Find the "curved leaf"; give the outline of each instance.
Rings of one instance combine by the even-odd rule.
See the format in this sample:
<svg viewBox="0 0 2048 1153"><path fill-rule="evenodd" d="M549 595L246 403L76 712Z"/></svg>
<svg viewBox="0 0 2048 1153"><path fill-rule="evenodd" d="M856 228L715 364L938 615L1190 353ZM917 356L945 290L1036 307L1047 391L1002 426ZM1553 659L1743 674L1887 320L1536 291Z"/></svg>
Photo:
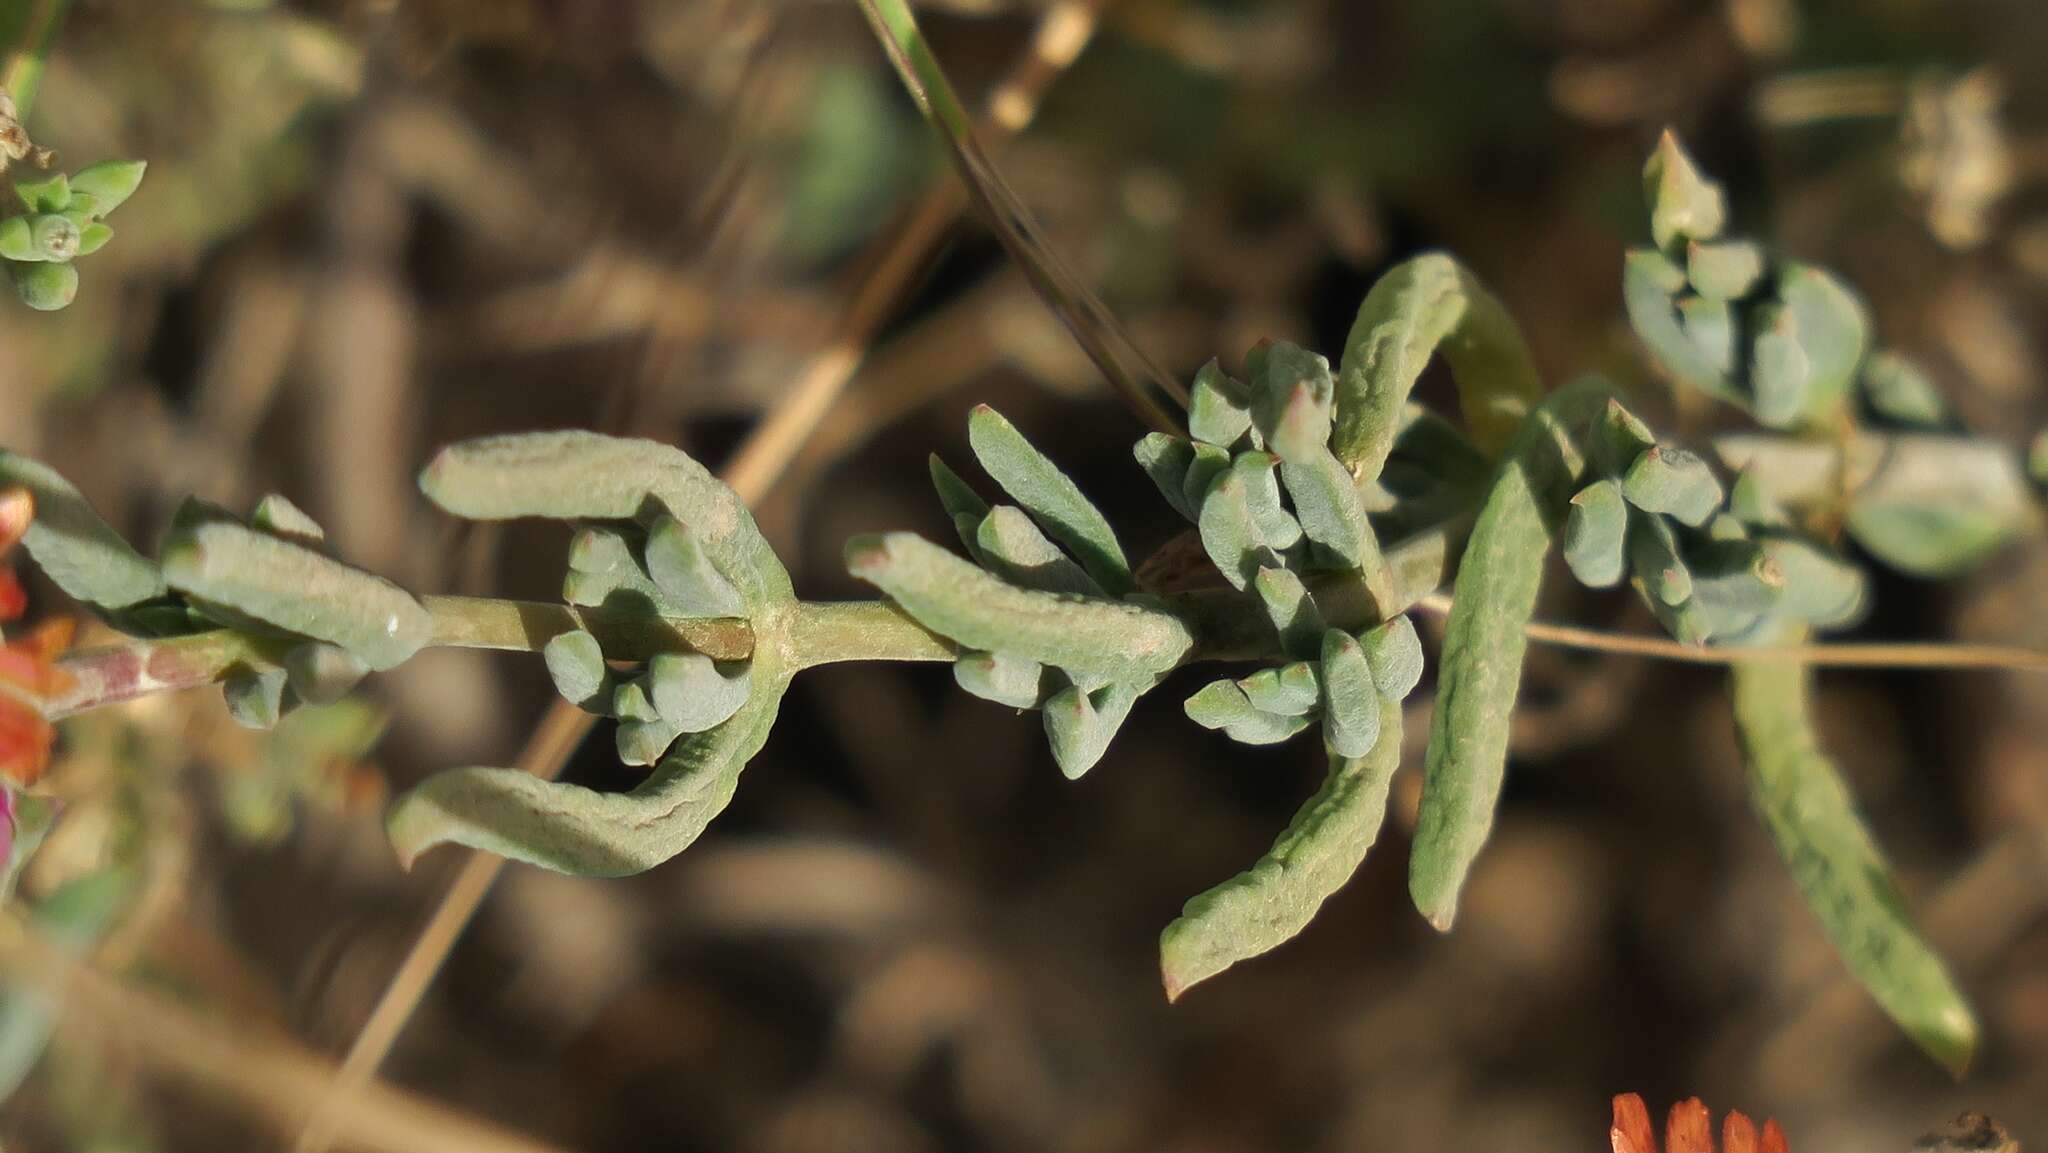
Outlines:
<svg viewBox="0 0 2048 1153"><path fill-rule="evenodd" d="M1330 770L1321 788L1297 813L1287 829L1253 868L1187 901L1181 916L1162 932L1160 946L1162 978L1169 1001L1178 999L1188 988L1241 961L1261 955L1301 933L1327 898L1350 879L1375 841L1384 816L1391 779L1400 763L1402 714L1400 703L1379 697L1379 737L1364 758L1331 757Z"/></svg>
<svg viewBox="0 0 2048 1153"><path fill-rule="evenodd" d="M688 526L715 568L738 588L751 616L795 600L788 575L736 494L681 450L649 440L610 437L586 431L574 430L492 436L458 443L442 450L420 475L420 486L427 496L452 514L479 521L537 517L573 520L629 520L643 515L650 497Z"/></svg>
<svg viewBox="0 0 2048 1153"><path fill-rule="evenodd" d="M747 672L751 689L739 710L707 731L684 735L669 748L647 780L627 794L604 794L506 769L472 767L440 772L398 800L387 818L388 832L403 862L442 842L460 844L571 874L617 876L641 871L682 852L729 802L743 768L766 740L791 674L783 641L786 615L795 598L787 574L736 494L681 451L654 442L567 431L482 438L446 448L421 475L421 488L452 513L475 519L542 517L572 520L658 520L664 513L685 524L696 555L680 557L677 572L696 571L701 558L738 591L756 640ZM628 681L614 695L613 708L636 725L667 725L639 682ZM622 741L654 751L669 741L666 728L635 743L628 725L621 725Z"/></svg>
<svg viewBox="0 0 2048 1153"><path fill-rule="evenodd" d="M765 742L789 679L778 669L762 668L775 659L763 653L754 660L754 693L736 715L709 731L681 738L644 783L628 793L600 793L574 785L545 781L517 770L469 767L439 772L403 797L387 817L387 830L402 862L408 866L423 851L443 843L459 844L565 873L588 876L622 876L650 869L688 848L732 798L742 769Z"/></svg>
<svg viewBox="0 0 2048 1153"><path fill-rule="evenodd" d="M1809 670L1791 663L1755 662L1738 665L1732 672L1735 716L1748 763L1750 793L1794 879L1845 963L1883 1008L1924 1051L1959 1076L1975 1049L1978 1025L1938 956L1917 933L1884 861L1835 766L1822 751L1808 719Z"/></svg>
<svg viewBox="0 0 2048 1153"><path fill-rule="evenodd" d="M1400 432L1402 408L1432 354L1441 350L1451 367L1471 440L1490 456L1501 452L1527 414L1543 397L1542 385L1526 343L1505 308L1461 266L1444 253L1428 253L1398 266L1383 276L1369 292L1346 339L1339 373L1332 448L1357 477L1376 478Z"/></svg>

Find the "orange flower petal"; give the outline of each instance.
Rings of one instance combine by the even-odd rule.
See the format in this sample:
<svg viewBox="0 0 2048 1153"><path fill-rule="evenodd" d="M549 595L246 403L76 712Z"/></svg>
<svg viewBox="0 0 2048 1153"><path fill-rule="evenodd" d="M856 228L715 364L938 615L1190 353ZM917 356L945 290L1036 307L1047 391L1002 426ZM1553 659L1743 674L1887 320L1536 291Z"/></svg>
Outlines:
<svg viewBox="0 0 2048 1153"><path fill-rule="evenodd" d="M76 634L77 622L73 618L61 617L48 620L35 627L27 636L9 643L10 648L27 653L31 658L47 665L69 648Z"/></svg>
<svg viewBox="0 0 2048 1153"><path fill-rule="evenodd" d="M1739 1111L1730 1111L1724 1119L1722 1141L1722 1153L1757 1153L1758 1134L1754 1122L1746 1115Z"/></svg>
<svg viewBox="0 0 2048 1153"><path fill-rule="evenodd" d="M39 780L49 761L55 735L53 727L32 709L5 697L0 697L0 775L21 785L30 785Z"/></svg>
<svg viewBox="0 0 2048 1153"><path fill-rule="evenodd" d="M1711 1128L1711 1114L1702 1101L1696 1097L1673 1105L1668 1116L1665 1140L1665 1153L1714 1153Z"/></svg>
<svg viewBox="0 0 2048 1153"><path fill-rule="evenodd" d="M10 569L0 568L0 623L17 619L27 610L27 594L15 573Z"/></svg>
<svg viewBox="0 0 2048 1153"><path fill-rule="evenodd" d="M1759 1153L1789 1153L1787 1138L1776 1119L1767 1119L1763 1127L1759 1149Z"/></svg>
<svg viewBox="0 0 2048 1153"><path fill-rule="evenodd" d="M1612 1100L1613 1117L1610 1134L1612 1153L1658 1153L1650 1116L1646 1104L1637 1093L1617 1094Z"/></svg>
<svg viewBox="0 0 2048 1153"><path fill-rule="evenodd" d="M32 494L25 488L15 487L0 491L0 556L4 556L19 540L26 531L33 517L34 505Z"/></svg>

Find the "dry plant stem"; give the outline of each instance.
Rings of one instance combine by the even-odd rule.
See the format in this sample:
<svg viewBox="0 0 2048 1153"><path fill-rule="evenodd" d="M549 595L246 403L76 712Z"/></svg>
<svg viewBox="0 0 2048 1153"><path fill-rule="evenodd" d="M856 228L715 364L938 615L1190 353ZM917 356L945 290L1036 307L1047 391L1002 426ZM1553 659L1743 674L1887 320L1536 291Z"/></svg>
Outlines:
<svg viewBox="0 0 2048 1153"><path fill-rule="evenodd" d="M747 506L758 506L843 391L891 308L966 204L959 185L947 181L931 188L900 227L880 240L830 342L814 356L796 385L740 446L722 476ZM326 1103L310 1119L297 1144L298 1153L323 1153L336 1105L357 1093L384 1059L418 1001L504 865L502 857L472 853L352 1043ZM1062 0L1047 13L1023 59L991 96L993 131L1007 135L1027 127L1048 87L1085 46L1094 32L1096 0ZM555 776L595 721L565 701L556 701L523 750L518 765L546 779ZM481 629L490 613L481 607L469 619ZM925 634L905 641L933 645L934 639Z"/></svg>
<svg viewBox="0 0 2048 1153"><path fill-rule="evenodd" d="M111 977L75 962L12 914L0 923L0 971L10 984L33 989L65 1005L69 1016L142 1055L147 1065L210 1096L239 1105L251 1116L261 1117L280 1133L291 1132L318 1108L336 1074L331 1064L283 1038L269 1039L221 1025L161 997L129 988ZM334 1118L334 1139L345 1148L393 1153L555 1153L557 1148L389 1087L369 1085L351 1100L352 1108Z"/></svg>
<svg viewBox="0 0 2048 1153"><path fill-rule="evenodd" d="M1177 432L1181 419L1162 402L1162 397L1185 409L1187 391L1143 351L1040 233L1027 207L1015 196L982 145L976 131L916 27L909 5L902 0L860 0L860 5L906 89L938 131L986 224L1109 382L1139 417L1160 431ZM1063 31L1049 18L1039 41L1072 57L1086 38ZM1065 22L1079 30L1093 30L1093 6L1087 7L1087 24L1070 15Z"/></svg>
<svg viewBox="0 0 2048 1153"><path fill-rule="evenodd" d="M895 303L969 202L959 182L945 180L933 185L864 262L861 282L852 294L829 344L814 354L793 388L742 444L724 471L728 483L752 505L752 492L764 497L843 391ZM1067 0L1049 9L1022 60L990 95L990 113L981 129L1000 138L1019 132L1030 124L1049 84L1077 57L1093 35L1096 3Z"/></svg>
<svg viewBox="0 0 2048 1153"><path fill-rule="evenodd" d="M2048 652L2013 646L1927 642L1870 642L1866 643L1701 647L1658 636L1626 634L1537 621L1525 627L1529 640L1553 646L1711 666L1726 666L1744 663L1796 663L1810 666L1902 669L2048 671ZM1450 611L1450 597L1434 593L1417 601L1415 608L1441 617Z"/></svg>

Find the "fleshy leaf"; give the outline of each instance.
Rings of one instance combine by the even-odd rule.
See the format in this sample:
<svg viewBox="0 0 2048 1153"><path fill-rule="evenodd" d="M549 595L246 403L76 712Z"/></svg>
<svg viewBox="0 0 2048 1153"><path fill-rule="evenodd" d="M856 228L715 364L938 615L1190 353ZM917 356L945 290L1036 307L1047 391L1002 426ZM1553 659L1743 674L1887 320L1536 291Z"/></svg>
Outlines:
<svg viewBox="0 0 2048 1153"><path fill-rule="evenodd" d="M79 274L75 266L69 262L13 263L10 270L18 296L30 308L39 311L54 311L64 309L75 299L79 285Z"/></svg>
<svg viewBox="0 0 2048 1153"><path fill-rule="evenodd" d="M242 668L229 673L222 681L223 697L230 716L241 727L256 730L267 730L275 727L285 711L283 695L287 682L287 672L276 665L259 668Z"/></svg>
<svg viewBox="0 0 2048 1153"><path fill-rule="evenodd" d="M1659 248L1670 251L1688 239L1709 240L1718 235L1725 222L1725 203L1719 186L1702 176L1672 131L1666 130L1660 137L1657 148L1645 165L1643 177L1652 217L1652 235Z"/></svg>
<svg viewBox="0 0 2048 1153"><path fill-rule="evenodd" d="M496 520L536 517L570 520L631 520L642 514L651 499L692 527L712 565L738 588L758 632L763 610L788 605L794 598L788 576L735 493L680 450L652 441L610 437L583 431L556 431L479 438L445 448L423 472L419 484L428 497L450 512L469 519Z"/></svg>
<svg viewBox="0 0 2048 1153"><path fill-rule="evenodd" d="M1154 431L1139 440L1134 448L1134 456L1168 504L1192 522L1196 517L1196 506L1189 503L1185 492L1187 475L1194 460L1194 449L1185 439Z"/></svg>
<svg viewBox="0 0 2048 1153"><path fill-rule="evenodd" d="M1245 501L1260 538L1268 548L1283 553L1293 548L1302 538L1302 528L1283 504L1277 475L1278 459L1266 452L1250 451L1238 454L1232 464L1232 475L1242 480Z"/></svg>
<svg viewBox="0 0 2048 1153"><path fill-rule="evenodd" d="M1291 343L1278 343L1268 346L1259 362L1259 374L1252 382L1252 419L1268 449L1283 460L1306 462L1319 453L1326 453L1331 430L1334 384L1327 358Z"/></svg>
<svg viewBox="0 0 2048 1153"><path fill-rule="evenodd" d="M1686 275L1693 288L1703 297L1724 301L1733 301L1745 296L1755 288L1764 273L1765 257L1761 246L1749 241L1728 241L1705 243L1695 241L1688 245Z"/></svg>
<svg viewBox="0 0 2048 1153"><path fill-rule="evenodd" d="M282 494L270 493L261 499L251 514L251 526L270 534L315 543L324 540L324 531L319 524Z"/></svg>
<svg viewBox="0 0 2048 1153"><path fill-rule="evenodd" d="M75 487L53 470L32 458L0 450L0 488L23 487L33 495L36 513L21 543L52 581L72 598L106 609L120 609L164 595L167 587L156 565L135 551L96 513Z"/></svg>
<svg viewBox="0 0 2048 1153"><path fill-rule="evenodd" d="M1043 723L1055 762L1068 780L1078 779L1098 762L1129 713L1140 692L1136 686L1111 684L1090 692L1072 685L1048 698L1043 711Z"/></svg>
<svg viewBox="0 0 2048 1153"><path fill-rule="evenodd" d="M695 532L685 523L674 516L657 516L650 529L644 551L647 573L660 592L662 602L673 611L689 617L745 617L746 605L738 590L714 565Z"/></svg>
<svg viewBox="0 0 2048 1153"><path fill-rule="evenodd" d="M1681 328L1708 365L1722 376L1732 376L1737 370L1739 362L1739 335L1737 319L1727 302L1697 296L1681 299L1677 305Z"/></svg>
<svg viewBox="0 0 2048 1153"><path fill-rule="evenodd" d="M456 843L561 872L587 876L619 876L642 872L685 850L730 801L744 766L766 741L788 681L779 669L762 669L773 657L762 651L754 658L754 693L736 715L707 732L688 735L676 742L646 781L628 793L600 793L574 785L544 781L517 770L472 767L441 771L404 796L388 815L387 830L402 862L409 866L424 850L443 843Z"/></svg>
<svg viewBox="0 0 2048 1153"><path fill-rule="evenodd" d="M1630 503L1647 512L1668 515L1690 527L1702 527L1721 505L1724 495L1720 482L1704 459L1689 451L1668 446L1653 446L1638 457L1623 479L1623 493Z"/></svg>
<svg viewBox="0 0 2048 1153"><path fill-rule="evenodd" d="M851 574L879 587L919 624L970 650L1007 652L1108 683L1151 684L1177 665L1194 643L1187 626L1170 612L1140 604L1061 595L1020 588L991 575L909 532L855 537L846 544L845 559Z"/></svg>
<svg viewBox="0 0 2048 1153"><path fill-rule="evenodd" d="M1254 586L1280 638L1282 651L1303 658L1318 657L1325 627L1323 618L1301 578L1289 569L1278 567L1260 569L1254 581Z"/></svg>
<svg viewBox="0 0 2048 1153"><path fill-rule="evenodd" d="M976 540L989 566L1014 583L1043 591L1088 596L1102 596L1103 591L1084 570L1048 539L1027 514L1014 506L1004 505L992 509L978 527Z"/></svg>
<svg viewBox="0 0 2048 1153"><path fill-rule="evenodd" d="M1252 508L1247 476L1233 464L1210 485L1201 505L1198 528L1204 549L1221 574L1235 588L1244 589L1262 568L1281 567L1282 562L1278 552L1266 538Z"/></svg>
<svg viewBox="0 0 2048 1153"><path fill-rule="evenodd" d="M1863 394L1871 409L1881 417L1902 425L1924 428L1939 428L1947 422L1949 415L1946 400L1927 373L1918 365L1902 355L1891 352L1879 352L1870 356L1862 367L1860 381Z"/></svg>
<svg viewBox="0 0 2048 1153"><path fill-rule="evenodd" d="M363 662L347 649L324 643L308 643L295 646L285 654L282 661L289 686L298 699L313 704L332 704L342 699L360 683L368 671Z"/></svg>
<svg viewBox="0 0 2048 1153"><path fill-rule="evenodd" d="M1338 380L1332 450L1357 477L1377 478L1400 432L1402 408L1432 354L1441 350L1451 367L1466 425L1476 446L1491 456L1507 446L1526 414L1542 399L1543 390L1526 343L1502 304L1449 256L1431 252L1391 269L1369 291L1346 338Z"/></svg>
<svg viewBox="0 0 2048 1153"><path fill-rule="evenodd" d="M1656 602L1671 606L1684 604L1692 595L1691 572L1679 551L1679 543L1674 532L1662 518L1653 514L1636 514L1631 519L1635 529L1627 535L1631 570L1635 578L1643 582Z"/></svg>
<svg viewBox="0 0 2048 1153"><path fill-rule="evenodd" d="M1320 789L1296 814L1288 828L1253 868L1187 901L1180 917L1162 932L1160 946L1162 976L1168 1000L1176 1000L1192 986L1237 963L1266 953L1302 932L1328 898L1350 879L1375 841L1384 817L1390 783L1400 761L1402 713L1398 702L1380 700L1379 737L1368 754L1358 760L1332 756L1329 773Z"/></svg>
<svg viewBox="0 0 2048 1153"><path fill-rule="evenodd" d="M1231 453L1212 445L1197 442L1191 445L1192 458L1183 480L1183 498L1191 511L1190 520L1198 520L1201 508L1210 489L1218 479L1228 471L1231 463Z"/></svg>
<svg viewBox="0 0 2048 1153"><path fill-rule="evenodd" d="M100 162L69 177L69 190L74 197L82 194L94 198L93 213L97 216L105 216L121 205L136 191L144 177L147 165L144 160L116 160Z"/></svg>
<svg viewBox="0 0 2048 1153"><path fill-rule="evenodd" d="M1419 911L1438 929L1447 930L1454 919L1459 891L1490 831L1504 773L1510 719L1518 692L1526 643L1524 627L1532 616L1553 528L1585 464L1572 435L1607 401L1605 385L1583 380L1560 391L1535 412L1506 455L1475 524L1459 566L1444 640L1420 812L1410 867L1410 890Z"/></svg>
<svg viewBox="0 0 2048 1153"><path fill-rule="evenodd" d="M1197 440L1227 450L1233 448L1252 426L1248 394L1244 384L1231 378L1213 358L1198 371L1190 395L1187 423L1190 435Z"/></svg>
<svg viewBox="0 0 2048 1153"><path fill-rule="evenodd" d="M736 494L679 450L653 442L565 431L484 438L445 448L421 475L421 488L446 510L473 519L547 518L622 521L667 513L687 522L711 564L738 589L754 632L750 696L729 720L674 742L646 781L629 793L600 793L507 769L467 767L437 774L398 800L386 822L399 857L407 863L438 843L457 843L560 871L585 875L624 875L652 867L688 847L729 801L743 768L766 739L789 681L779 634L794 596L787 575ZM626 682L613 696L620 717L659 715L641 682ZM634 719L620 726L623 745L630 725L667 724L658 720Z"/></svg>
<svg viewBox="0 0 2048 1153"><path fill-rule="evenodd" d="M1655 446L1655 437L1649 427L1616 399L1610 398L1589 431L1588 455L1593 466L1602 473L1617 478L1624 476L1641 454Z"/></svg>
<svg viewBox="0 0 2048 1153"><path fill-rule="evenodd" d="M1314 664L1306 661L1295 661L1285 665L1263 669L1240 679L1237 683L1252 707L1260 711L1285 716L1303 716L1315 710L1321 699L1321 681Z"/></svg>
<svg viewBox="0 0 2048 1153"><path fill-rule="evenodd" d="M1326 745L1339 757L1353 758L1366 756L1378 738L1383 704L1364 650L1353 636L1335 628L1325 632L1321 650L1321 683L1324 700L1323 718Z"/></svg>
<svg viewBox="0 0 2048 1153"><path fill-rule="evenodd" d="M1796 882L1847 966L1890 1016L1933 1058L1958 1076L1968 1064L1976 1045L1978 1025L1941 961L1916 930L1887 867L1834 764L1822 750L1808 718L1809 670L1796 664L1756 662L1738 665L1733 672L1735 715L1748 762L1751 795Z"/></svg>
<svg viewBox="0 0 2048 1153"><path fill-rule="evenodd" d="M1819 630L1848 626L1860 618L1865 607L1866 581L1860 568L1797 535L1773 533L1762 538L1762 546L1784 577L1785 585L1780 604L1787 613Z"/></svg>
<svg viewBox="0 0 2048 1153"><path fill-rule="evenodd" d="M1871 439L1852 450L1856 458L1872 457L1868 478L1851 492L1846 527L1856 542L1893 568L1918 576L1937 579L1959 575L1976 566L2035 522L2038 516L2025 474L2016 456L2001 445L1965 437L1906 434Z"/></svg>
<svg viewBox="0 0 2048 1153"><path fill-rule="evenodd" d="M1360 642L1371 666L1377 690L1384 697L1394 700L1404 700L1419 683L1424 670L1424 656L1420 639L1412 619L1402 614L1361 634Z"/></svg>
<svg viewBox="0 0 2048 1153"><path fill-rule="evenodd" d="M1625 254L1623 276L1623 302L1632 328L1661 367L1679 381L1718 397L1740 403L1746 401L1732 381L1699 346L1682 325L1672 293L1684 286L1684 272L1662 254L1652 249L1631 249Z"/></svg>
<svg viewBox="0 0 2048 1153"><path fill-rule="evenodd" d="M721 723L736 713L750 695L751 671L749 662L718 663L699 653L669 653L656 656L649 662L650 698L662 718L682 732L703 732Z"/></svg>
<svg viewBox="0 0 2048 1153"><path fill-rule="evenodd" d="M605 661L601 647L595 635L579 630L571 630L551 638L543 648L544 661L558 694L587 711L609 712L611 699L616 690L616 684Z"/></svg>
<svg viewBox="0 0 2048 1153"><path fill-rule="evenodd" d="M949 516L969 515L979 518L987 515L990 505L938 455L934 453L928 457L929 472L942 506Z"/></svg>
<svg viewBox="0 0 2048 1153"><path fill-rule="evenodd" d="M1283 460L1280 468L1281 478L1294 505L1295 514L1303 533L1348 567L1363 569L1371 580L1383 566L1378 543L1367 517L1363 500L1352 477L1335 455L1321 447L1294 460Z"/></svg>
<svg viewBox="0 0 2048 1153"><path fill-rule="evenodd" d="M1184 711L1191 720L1205 728L1222 731L1231 739L1245 744L1266 745L1281 743L1308 728L1313 722L1311 715L1270 713L1254 707L1240 684L1229 680L1217 680L1203 687L1184 702Z"/></svg>
<svg viewBox="0 0 2048 1153"><path fill-rule="evenodd" d="M1590 588L1610 588L1620 583L1626 572L1626 537L1628 510L1618 482L1607 478L1587 486L1573 496L1563 535L1563 555L1574 576Z"/></svg>
<svg viewBox="0 0 2048 1153"><path fill-rule="evenodd" d="M960 657L953 665L955 681L963 690L983 699L1020 709L1037 708L1045 697L1045 666L1028 659L1005 653L979 652Z"/></svg>
<svg viewBox="0 0 2048 1153"><path fill-rule="evenodd" d="M1795 326L1798 343L1810 367L1810 382L1802 416L1816 418L1834 409L1849 395L1868 346L1871 321L1863 301L1827 271L1789 261L1778 271L1776 288L1786 313Z"/></svg>
<svg viewBox="0 0 2048 1153"><path fill-rule="evenodd" d="M1068 477L995 410L982 404L971 413L969 423L970 446L989 475L1040 524L1047 534L1066 548L1103 589L1114 595L1123 595L1136 589L1128 563L1107 520Z"/></svg>
<svg viewBox="0 0 2048 1153"><path fill-rule="evenodd" d="M405 661L427 643L433 634L433 618L411 595L390 582L300 546L229 522L211 520L172 534L163 547L163 575L171 587L202 602L217 604L285 631L339 646L374 670L389 669Z"/></svg>

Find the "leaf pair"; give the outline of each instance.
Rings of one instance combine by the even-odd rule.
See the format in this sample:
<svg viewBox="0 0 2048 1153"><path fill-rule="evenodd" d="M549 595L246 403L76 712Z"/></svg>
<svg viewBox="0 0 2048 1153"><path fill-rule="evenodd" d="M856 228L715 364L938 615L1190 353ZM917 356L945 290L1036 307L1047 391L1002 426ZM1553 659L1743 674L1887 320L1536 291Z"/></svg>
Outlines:
<svg viewBox="0 0 2048 1153"><path fill-rule="evenodd" d="M936 455L930 461L933 483L976 567L907 532L855 538L846 544L846 562L852 574L877 586L920 624L967 650L953 665L956 683L976 696L1016 708L1041 708L1049 744L1063 775L1076 779L1097 763L1137 699L1185 656L1194 641L1184 621L1136 591L1129 564L1107 520L1066 475L999 414L984 404L970 414L969 441L981 466L1017 505L992 506Z"/></svg>
<svg viewBox="0 0 2048 1153"><path fill-rule="evenodd" d="M327 701L342 695L366 672L401 664L431 639L432 620L419 601L386 580L332 559L309 546L319 540L319 527L283 497L273 493L259 504L248 523L203 502L187 501L167 534L158 564L140 555L95 513L74 486L45 465L17 454L0 452L0 485L26 487L34 496L38 512L22 541L33 558L68 595L114 616L122 625L152 632L187 632L223 624L277 640L276 660L236 667L223 684L232 717L246 726L269 727L298 700Z"/></svg>
<svg viewBox="0 0 2048 1153"><path fill-rule="evenodd" d="M1829 273L1793 261L1772 259L1754 242L1719 240L1726 218L1721 189L1699 173L1673 134L1665 132L1644 170L1655 248L1630 250L1624 265L1624 301L1632 326L1662 367L1676 379L1750 411L1761 424L1778 429L1819 422L1840 409L1850 395L1869 342L1870 320L1862 302Z"/></svg>
<svg viewBox="0 0 2048 1153"><path fill-rule="evenodd" d="M1572 497L1562 536L1564 558L1576 577L1592 588L1612 587L1626 577L1668 630L1685 643L1740 642L1773 630L1786 619L1821 628L1850 624L1862 611L1865 583L1857 569L1790 527L1786 516L1749 476L1739 478L1732 504L1710 465L1692 452L1655 442L1647 427L1612 398L1587 434L1595 477ZM1797 584L1788 577L1787 567L1797 570Z"/></svg>
<svg viewBox="0 0 2048 1153"><path fill-rule="evenodd" d="M647 597L646 609L708 615L734 609L753 626L752 659L728 666L687 651L656 657L639 677L620 679L607 665L595 639L576 632L550 639L545 654L559 689L577 703L619 713L622 756L656 766L647 780L628 793L603 794L506 769L473 767L443 771L399 799L386 824L404 862L437 843L459 843L556 870L585 875L619 875L648 869L688 847L730 800L742 770L766 739L793 671L784 640L794 597L788 577L737 495L679 450L660 444L573 431L483 438L446 448L423 472L420 486L438 505L468 519L550 518L582 523L571 573L612 577L615 586Z"/></svg>
<svg viewBox="0 0 2048 1153"><path fill-rule="evenodd" d="M1260 670L1239 680L1217 679L1196 692L1183 704L1188 717L1205 728L1219 730L1240 743L1259 745L1281 743L1321 720L1325 745L1341 757L1363 757L1380 737L1379 706L1382 698L1403 699L1419 680L1422 669L1421 647L1412 622L1403 615L1356 636L1337 628L1321 628L1321 617L1303 594L1303 608L1290 610L1296 619L1319 633L1307 658Z"/></svg>
<svg viewBox="0 0 2048 1153"><path fill-rule="evenodd" d="M112 231L103 218L135 193L147 166L141 161L108 161L88 168L68 177L60 172L44 180L16 182L14 189L29 213L0 219L0 257L8 261L17 293L31 308L46 311L64 308L75 298L79 277L72 260L96 252L112 238Z"/></svg>
<svg viewBox="0 0 2048 1153"><path fill-rule="evenodd" d="M1336 388L1326 359L1294 345L1263 343L1247 355L1248 386L1229 377L1213 360L1197 374L1189 416L1191 441L1154 432L1139 442L1134 455L1170 505L1196 524L1206 553L1232 587L1247 589L1262 570L1278 568L1362 571L1376 591L1384 595L1389 578L1357 483L1329 447Z"/></svg>

